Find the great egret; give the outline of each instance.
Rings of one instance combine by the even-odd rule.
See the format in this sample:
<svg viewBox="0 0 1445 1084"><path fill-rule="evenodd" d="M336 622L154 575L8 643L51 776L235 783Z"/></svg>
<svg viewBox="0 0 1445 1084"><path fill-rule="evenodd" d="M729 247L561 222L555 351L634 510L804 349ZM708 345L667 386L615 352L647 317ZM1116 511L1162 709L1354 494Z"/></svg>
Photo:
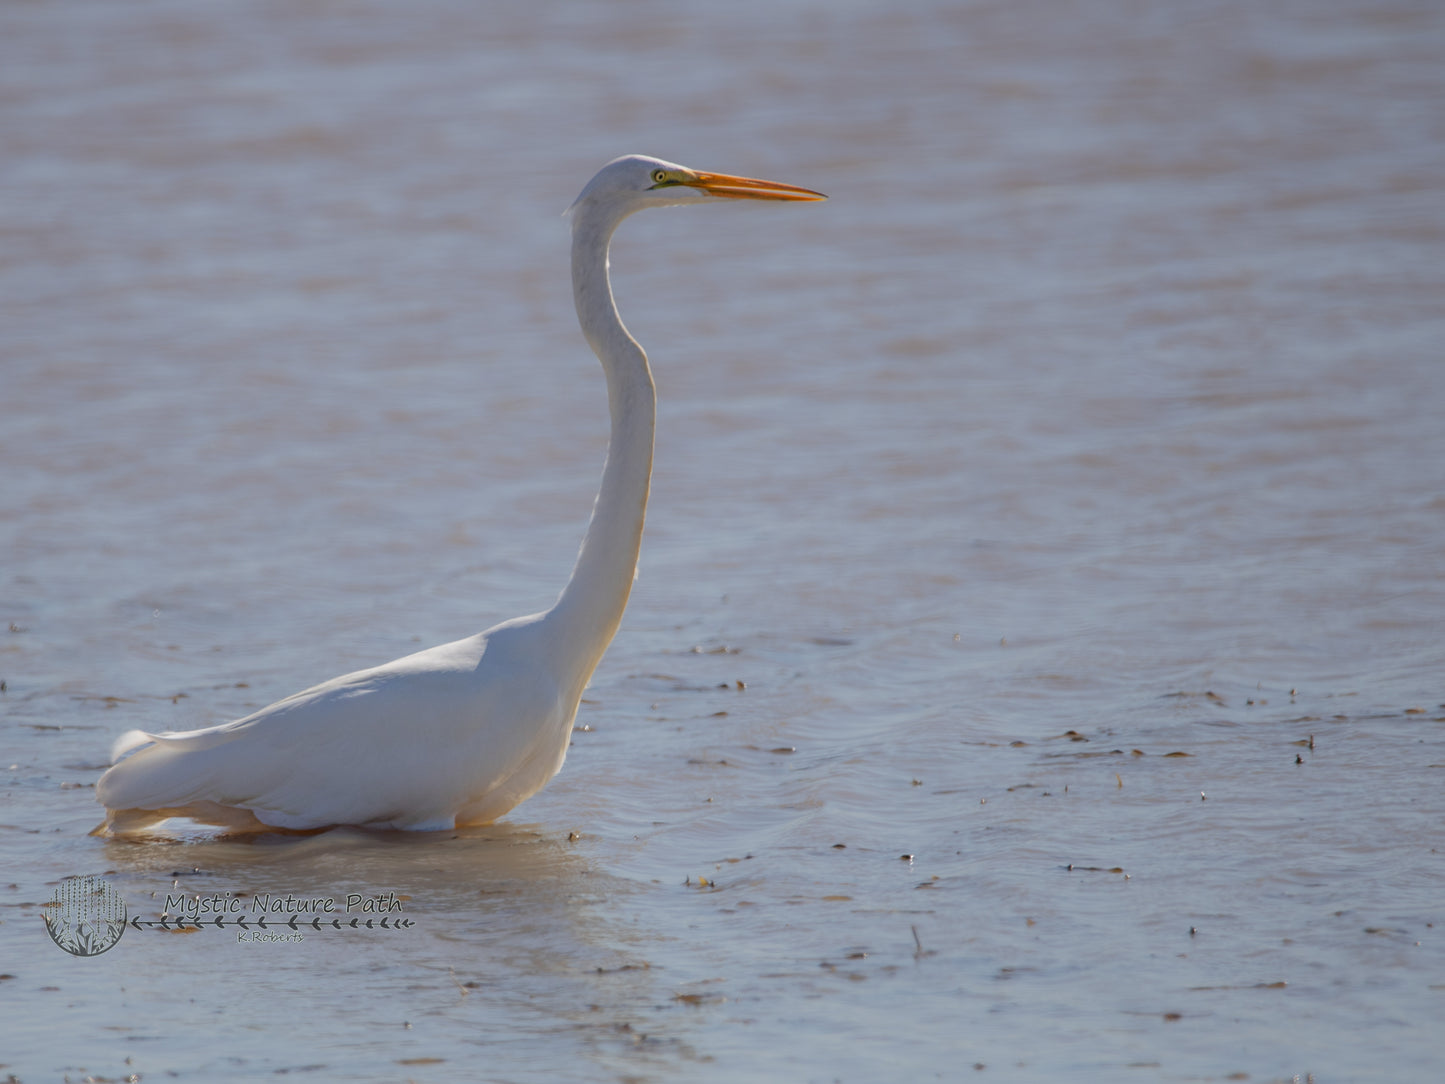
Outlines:
<svg viewBox="0 0 1445 1084"><path fill-rule="evenodd" d="M807 189L748 178L700 172L658 159L629 155L610 162L589 181L571 208L573 291L581 330L606 371L612 429L598 498L572 576L551 610L505 622L479 634L324 682L230 723L184 732L127 732L113 746L114 761L95 788L108 816L96 833L126 833L172 816L237 830L318 829L340 824L426 831L494 820L540 789L563 764L580 696L620 623L635 574L649 490L654 438L655 390L646 355L618 318L608 276L608 248L613 231L626 217L645 208L704 203L714 198L809 201L827 198Z"/></svg>

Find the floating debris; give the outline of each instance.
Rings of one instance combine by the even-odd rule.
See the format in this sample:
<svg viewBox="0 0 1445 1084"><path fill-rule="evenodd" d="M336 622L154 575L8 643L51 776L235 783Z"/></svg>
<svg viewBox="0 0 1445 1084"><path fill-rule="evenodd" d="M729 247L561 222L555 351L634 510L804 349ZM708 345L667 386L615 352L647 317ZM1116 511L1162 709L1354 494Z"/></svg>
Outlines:
<svg viewBox="0 0 1445 1084"><path fill-rule="evenodd" d="M650 970L652 965L646 961L638 963L628 963L612 968L604 968L599 966L595 970L595 974L610 974L634 971L643 971Z"/></svg>
<svg viewBox="0 0 1445 1084"><path fill-rule="evenodd" d="M914 954L915 960L936 954L936 950L928 950L923 947L915 924L909 926L912 933L916 946Z"/></svg>
<svg viewBox="0 0 1445 1084"><path fill-rule="evenodd" d="M1273 982L1263 982L1247 985L1198 986L1188 988L1193 992L1230 991L1257 989L1285 989L1288 985L1286 981L1280 980Z"/></svg>
<svg viewBox="0 0 1445 1084"><path fill-rule="evenodd" d="M719 1004L728 1000L722 994L678 993L674 995L674 1000L691 1005Z"/></svg>

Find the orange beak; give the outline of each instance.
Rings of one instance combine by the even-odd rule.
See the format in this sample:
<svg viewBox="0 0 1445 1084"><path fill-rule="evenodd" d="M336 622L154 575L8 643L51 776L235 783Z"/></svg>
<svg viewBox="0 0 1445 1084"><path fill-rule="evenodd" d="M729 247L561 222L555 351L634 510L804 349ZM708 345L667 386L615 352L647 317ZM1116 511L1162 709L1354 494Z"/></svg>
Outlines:
<svg viewBox="0 0 1445 1084"><path fill-rule="evenodd" d="M703 190L714 196L726 198L792 201L819 201L828 199L824 194L804 188L764 180L714 173L694 173L692 179L679 182L685 185Z"/></svg>

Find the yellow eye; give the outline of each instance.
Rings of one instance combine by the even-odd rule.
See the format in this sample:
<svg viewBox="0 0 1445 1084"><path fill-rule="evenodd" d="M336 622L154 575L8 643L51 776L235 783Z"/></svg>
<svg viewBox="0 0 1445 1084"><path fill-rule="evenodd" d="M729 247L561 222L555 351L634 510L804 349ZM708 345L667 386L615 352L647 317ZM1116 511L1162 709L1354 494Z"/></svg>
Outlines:
<svg viewBox="0 0 1445 1084"><path fill-rule="evenodd" d="M658 169L652 172L652 178L656 184L663 184L667 179L667 172L662 169Z"/></svg>

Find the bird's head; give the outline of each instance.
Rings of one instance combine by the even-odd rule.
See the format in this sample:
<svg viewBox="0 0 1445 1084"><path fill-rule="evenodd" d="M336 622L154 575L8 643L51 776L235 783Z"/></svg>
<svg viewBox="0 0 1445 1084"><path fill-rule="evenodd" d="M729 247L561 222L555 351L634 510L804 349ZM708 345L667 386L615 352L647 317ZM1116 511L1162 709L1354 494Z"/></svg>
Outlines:
<svg viewBox="0 0 1445 1084"><path fill-rule="evenodd" d="M827 199L823 194L795 186L731 175L696 171L677 164L646 156L628 155L610 161L589 181L568 212L573 215L585 207L592 207L617 220L648 207L694 204L717 198L786 201L815 201Z"/></svg>

